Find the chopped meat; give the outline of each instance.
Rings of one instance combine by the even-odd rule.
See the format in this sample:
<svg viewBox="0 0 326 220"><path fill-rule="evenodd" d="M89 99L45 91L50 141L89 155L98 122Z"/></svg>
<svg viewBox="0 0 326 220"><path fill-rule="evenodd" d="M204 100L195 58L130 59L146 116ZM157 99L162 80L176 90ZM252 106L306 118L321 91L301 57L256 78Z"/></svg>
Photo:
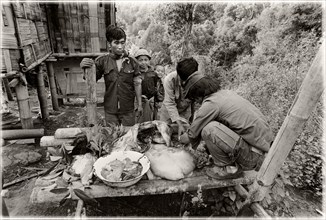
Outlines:
<svg viewBox="0 0 326 220"><path fill-rule="evenodd" d="M133 179L137 177L141 174L142 170L142 165L138 162L134 161L130 161L132 160L128 157L121 161L117 159L111 162L104 166L101 172L102 176L107 180L113 182L123 181Z"/></svg>

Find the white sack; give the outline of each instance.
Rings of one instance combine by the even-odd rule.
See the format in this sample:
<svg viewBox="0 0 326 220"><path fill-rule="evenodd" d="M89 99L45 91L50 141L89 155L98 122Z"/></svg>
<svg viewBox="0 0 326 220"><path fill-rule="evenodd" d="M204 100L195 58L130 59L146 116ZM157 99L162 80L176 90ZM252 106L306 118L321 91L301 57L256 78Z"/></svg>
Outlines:
<svg viewBox="0 0 326 220"><path fill-rule="evenodd" d="M151 165L151 170L153 174L159 177L170 180L178 180L190 176L195 168L195 163L194 159L191 154L184 150L179 148L168 147L163 144L153 144L149 150L144 154L149 158Z"/></svg>

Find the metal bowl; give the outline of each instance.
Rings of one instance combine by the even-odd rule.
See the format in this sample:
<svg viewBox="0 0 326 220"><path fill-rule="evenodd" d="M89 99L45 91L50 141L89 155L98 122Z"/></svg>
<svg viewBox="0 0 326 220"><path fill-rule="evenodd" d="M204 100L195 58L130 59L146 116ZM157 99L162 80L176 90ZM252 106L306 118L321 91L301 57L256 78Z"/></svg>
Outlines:
<svg viewBox="0 0 326 220"><path fill-rule="evenodd" d="M142 177L145 173L146 174L150 167L150 162L148 158L143 154L138 152L132 151L120 151L116 152L113 152L109 155L100 158L95 162L93 166L95 175L100 179L107 185L113 187L127 187L133 185L139 181ZM101 172L104 166L112 161L117 159L122 161L123 160L128 157L133 161L137 161L143 166L142 167L142 171L140 175L133 179L123 181L119 181L113 182L114 181L109 181L102 176ZM138 160L140 157L139 161Z"/></svg>

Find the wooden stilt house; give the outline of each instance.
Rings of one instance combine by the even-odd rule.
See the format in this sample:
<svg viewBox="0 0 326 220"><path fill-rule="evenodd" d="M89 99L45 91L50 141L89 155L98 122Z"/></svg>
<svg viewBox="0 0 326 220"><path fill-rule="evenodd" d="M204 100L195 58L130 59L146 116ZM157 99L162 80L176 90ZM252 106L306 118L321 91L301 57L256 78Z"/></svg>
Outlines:
<svg viewBox="0 0 326 220"><path fill-rule="evenodd" d="M108 51L105 34L106 26L110 24L115 24L115 13L116 11L114 3L75 2L65 3L37 3L16 1L16 2L1 3L1 14L0 19L2 32L1 30L1 80L3 91L7 93L8 99L13 100L10 87L15 87L22 125L23 128L33 128L33 123L31 115L27 86L24 73L31 72L36 68L38 87L38 94L43 120L48 116L47 107L42 71L37 68L41 63L46 62L48 76L52 99L52 105L54 110L58 110L58 98L79 97L86 97L86 82L83 78L83 73L79 66L83 57L96 57ZM102 79L97 85L97 93L98 97L103 97L104 87L104 83Z"/></svg>
<svg viewBox="0 0 326 220"><path fill-rule="evenodd" d="M35 68L49 57L52 52L47 25L46 8L44 4L34 3L9 2L1 4L1 42L1 53L2 57L1 61L1 80L9 99L12 99L10 87L14 87L17 99L22 127L28 129L33 128L33 123L31 115L26 79L23 73L25 73ZM44 91L44 85L43 83L38 91ZM43 112L44 119L48 113ZM39 75L43 78L43 75Z"/></svg>

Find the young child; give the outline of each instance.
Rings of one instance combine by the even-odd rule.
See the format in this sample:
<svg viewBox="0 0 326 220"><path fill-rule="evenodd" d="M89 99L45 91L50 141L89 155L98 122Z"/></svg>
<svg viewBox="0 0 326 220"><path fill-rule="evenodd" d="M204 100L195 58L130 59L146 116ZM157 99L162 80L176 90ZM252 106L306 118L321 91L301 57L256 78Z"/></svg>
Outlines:
<svg viewBox="0 0 326 220"><path fill-rule="evenodd" d="M157 72L158 76L161 80L163 80L165 76L165 70L164 66L160 65L156 65L155 70Z"/></svg>
<svg viewBox="0 0 326 220"><path fill-rule="evenodd" d="M163 101L163 87L162 82L158 75L150 64L151 57L147 50L143 49L140 49L136 52L135 57L139 64L139 68L141 73L142 79L142 96L143 114L140 118L136 119L138 123L155 120L157 119L157 111L159 103Z"/></svg>
<svg viewBox="0 0 326 220"><path fill-rule="evenodd" d="M126 35L123 29L112 25L109 25L106 32L106 37L110 47L110 53L99 57L95 59L96 71L96 80L98 80L104 75L105 86L104 105L106 124L112 124L121 125L129 127L135 125L135 110L134 101L136 95L137 103L141 103L141 78L138 64L136 60L128 55L125 49L126 39ZM90 68L95 62L89 58L84 58L80 64L81 68ZM141 115L143 110L141 104L138 104L136 112L137 116Z"/></svg>

